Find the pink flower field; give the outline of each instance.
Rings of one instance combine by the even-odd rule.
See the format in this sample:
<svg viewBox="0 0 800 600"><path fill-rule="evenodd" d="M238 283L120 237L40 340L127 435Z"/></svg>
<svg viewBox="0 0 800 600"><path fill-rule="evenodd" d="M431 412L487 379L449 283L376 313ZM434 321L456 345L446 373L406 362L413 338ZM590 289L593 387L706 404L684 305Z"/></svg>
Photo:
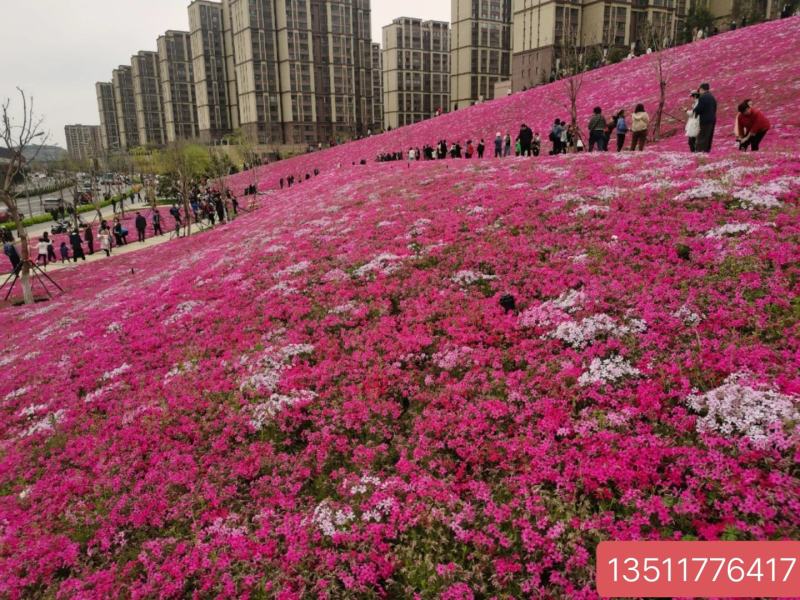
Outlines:
<svg viewBox="0 0 800 600"><path fill-rule="evenodd" d="M214 231L52 274L67 292L52 302L0 309L4 332L0 368L0 597L7 598L595 598L594 548L602 540L800 540L800 180L797 34L800 18L728 34L671 52L683 73L669 104L677 112L690 78L710 79L725 110L718 126L719 149L709 156L684 153L681 132L643 153L600 153L526 159L350 164L396 146L515 126L524 118L544 130L558 83L374 138L260 169L261 207ZM644 58L592 73L582 113L599 101L608 106L648 87ZM742 94L756 98L775 125L759 154L734 152L726 123ZM278 177L319 166L322 174L287 191L275 190ZM757 57L741 53L758 39L774 40ZM252 177L243 173L231 181L239 189Z"/></svg>

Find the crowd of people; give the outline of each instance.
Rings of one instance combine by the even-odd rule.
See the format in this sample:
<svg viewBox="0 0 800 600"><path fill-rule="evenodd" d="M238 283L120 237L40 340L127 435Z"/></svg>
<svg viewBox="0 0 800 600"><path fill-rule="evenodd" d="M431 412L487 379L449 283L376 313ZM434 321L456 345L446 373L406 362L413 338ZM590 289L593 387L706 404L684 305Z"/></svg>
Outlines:
<svg viewBox="0 0 800 600"><path fill-rule="evenodd" d="M616 151L621 152L626 149L626 141L630 139L629 151L643 151L652 128L651 117L641 102L629 113L624 109L619 109L607 117L600 106L595 107L586 127L589 135L585 138L578 124L568 124L564 119L556 118L547 136L552 146L548 155L554 155L578 152L610 151L612 139L616 141ZM691 92L692 104L686 109L687 119L685 132L691 152L710 152L713 144L717 115L717 102L710 89L710 84L704 83ZM409 148L407 153L400 151L379 153L375 160L380 162L484 158L486 146L483 138L476 145L469 139L463 147L460 141L450 142L439 140L436 144ZM768 119L753 106L753 101L748 99L739 104L735 124L735 136L740 149L757 151L770 126ZM542 151L542 140L539 132L535 132L523 123L514 139L509 132L497 132L494 141L494 158L501 158L511 156L539 156Z"/></svg>
<svg viewBox="0 0 800 600"><path fill-rule="evenodd" d="M320 172L318 168L315 168L312 173L306 173L304 179L302 175L290 175L285 177L281 177L279 183L281 190L285 187L291 188L293 185L301 183L302 181L311 179L313 173L314 177L318 176ZM253 193L255 193L255 186L252 185Z"/></svg>

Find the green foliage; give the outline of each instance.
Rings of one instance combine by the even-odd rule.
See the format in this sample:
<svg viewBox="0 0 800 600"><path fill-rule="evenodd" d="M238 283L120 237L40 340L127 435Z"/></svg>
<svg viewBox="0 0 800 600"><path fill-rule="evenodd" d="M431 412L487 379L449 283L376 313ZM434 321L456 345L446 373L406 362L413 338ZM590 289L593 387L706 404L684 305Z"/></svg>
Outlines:
<svg viewBox="0 0 800 600"><path fill-rule="evenodd" d="M620 62L627 56L627 52L623 49L619 47L614 47L609 50L607 57L607 62L610 64L615 64Z"/></svg>

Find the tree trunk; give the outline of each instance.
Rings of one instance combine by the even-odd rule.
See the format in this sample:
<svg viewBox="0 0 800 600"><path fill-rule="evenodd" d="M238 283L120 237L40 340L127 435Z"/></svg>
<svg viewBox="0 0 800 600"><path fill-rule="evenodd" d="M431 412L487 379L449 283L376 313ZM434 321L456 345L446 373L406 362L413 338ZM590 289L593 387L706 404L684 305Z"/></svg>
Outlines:
<svg viewBox="0 0 800 600"><path fill-rule="evenodd" d="M189 200L188 186L184 183L182 177L182 193L183 197L184 213L186 221L185 233L186 237L191 235L191 224L192 214L190 209Z"/></svg>
<svg viewBox="0 0 800 600"><path fill-rule="evenodd" d="M30 253L28 236L20 218L16 201L13 201L8 204L12 219L17 225L17 232L20 243L20 257L22 261L22 265L20 273L21 287L22 285L24 303L29 305L34 303L34 299L30 274Z"/></svg>

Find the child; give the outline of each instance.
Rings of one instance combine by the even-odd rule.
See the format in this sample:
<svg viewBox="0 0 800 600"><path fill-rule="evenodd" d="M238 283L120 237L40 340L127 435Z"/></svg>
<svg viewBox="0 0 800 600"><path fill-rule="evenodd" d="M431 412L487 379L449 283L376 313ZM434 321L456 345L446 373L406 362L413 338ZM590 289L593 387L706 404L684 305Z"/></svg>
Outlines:
<svg viewBox="0 0 800 600"><path fill-rule="evenodd" d="M99 238L101 248L105 253L108 258L111 253L111 238L108 229L101 229L99 233Z"/></svg>
<svg viewBox="0 0 800 600"><path fill-rule="evenodd" d="M68 262L69 258L69 250L66 241L62 241L60 247L60 253L62 261L62 265L64 262Z"/></svg>

